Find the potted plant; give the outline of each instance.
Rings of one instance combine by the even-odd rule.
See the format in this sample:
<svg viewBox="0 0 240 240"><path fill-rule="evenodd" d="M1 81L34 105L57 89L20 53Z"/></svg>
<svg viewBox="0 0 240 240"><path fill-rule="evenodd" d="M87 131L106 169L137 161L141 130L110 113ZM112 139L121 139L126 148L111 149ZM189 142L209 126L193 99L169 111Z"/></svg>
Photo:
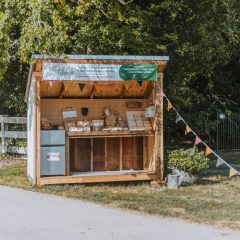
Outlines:
<svg viewBox="0 0 240 240"><path fill-rule="evenodd" d="M189 183L194 183L196 180L199 173L208 168L209 164L209 159L205 157L204 152L202 151L200 152L195 146L194 148L188 149L181 149L170 151L168 154L168 167L172 169L174 173L183 173L181 174L187 173L190 180Z"/></svg>

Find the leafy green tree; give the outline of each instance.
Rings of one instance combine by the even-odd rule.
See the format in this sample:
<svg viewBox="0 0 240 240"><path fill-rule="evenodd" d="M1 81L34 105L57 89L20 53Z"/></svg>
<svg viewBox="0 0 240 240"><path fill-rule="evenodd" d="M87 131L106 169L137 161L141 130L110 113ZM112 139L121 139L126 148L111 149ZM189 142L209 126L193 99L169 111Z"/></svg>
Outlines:
<svg viewBox="0 0 240 240"><path fill-rule="evenodd" d="M204 135L212 135L216 126L216 111L223 111L234 112L239 111L237 104L239 100L238 88L240 83L239 74L239 68L240 19L239 14L240 4L239 0L220 0L216 1L208 0L177 0L129 0L116 0L110 1L98 0L1 0L0 6L0 86L2 91L0 97L5 107L9 106L13 115L19 113L26 114L23 105L19 108L19 102L23 102L24 91L28 65L31 61L31 53L37 53L51 55L74 54L116 54L149 55L170 55L170 61L165 72L165 91L192 127ZM176 127L173 122L173 117L170 113L167 117L168 123L166 129L167 140L177 137L175 133ZM12 95L16 95L15 99Z"/></svg>

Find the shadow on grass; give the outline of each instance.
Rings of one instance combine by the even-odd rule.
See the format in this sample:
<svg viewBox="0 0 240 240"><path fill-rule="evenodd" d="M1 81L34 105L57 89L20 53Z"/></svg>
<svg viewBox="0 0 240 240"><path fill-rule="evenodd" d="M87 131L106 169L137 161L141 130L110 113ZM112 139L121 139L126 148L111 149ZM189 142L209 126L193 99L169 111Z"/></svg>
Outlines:
<svg viewBox="0 0 240 240"><path fill-rule="evenodd" d="M209 167L205 172L201 174L196 184L201 185L210 185L219 184L225 181L229 181L229 167L225 165L220 166L216 168L215 163L211 163ZM236 169L236 170L240 171L240 164L232 164L230 165ZM233 177L240 179L237 175Z"/></svg>
<svg viewBox="0 0 240 240"><path fill-rule="evenodd" d="M60 188L58 189L65 188L73 188L84 187L88 188L88 187L92 188L101 187L107 188L108 187L134 187L146 185L150 185L150 182L148 181L139 181L135 182L134 181L130 182L117 182L99 183L84 183L64 184L46 185L42 186L43 189Z"/></svg>

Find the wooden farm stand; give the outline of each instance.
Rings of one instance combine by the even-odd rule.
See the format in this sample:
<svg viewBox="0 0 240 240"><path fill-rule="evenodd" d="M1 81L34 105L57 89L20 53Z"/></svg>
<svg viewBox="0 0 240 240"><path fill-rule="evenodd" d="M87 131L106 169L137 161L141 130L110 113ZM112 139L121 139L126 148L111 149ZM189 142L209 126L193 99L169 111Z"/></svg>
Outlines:
<svg viewBox="0 0 240 240"><path fill-rule="evenodd" d="M33 63L30 67L25 99L28 106L28 178L35 185L74 183L88 183L155 180L163 178L163 101L160 95L163 84L163 71L169 58L165 56L118 56L70 55L58 58L49 56L33 55ZM143 111L152 104L155 108L155 117L151 117L152 130L133 130L111 131L69 132L65 131L65 167L64 174L58 175L41 175L42 161L47 161L41 153L41 134L41 119L49 119L54 125L63 126L63 120L62 113L63 109L74 109L77 113L76 120L91 120L103 118L103 109L107 107L117 111L122 120L126 121L126 111ZM113 68L121 66L129 71L128 67L132 68L146 66L156 68L157 74L155 78L141 80L129 75L131 79L118 79L114 74L119 74L113 70L113 75L101 75L101 68L106 69ZM69 67L77 66L78 70L84 67L84 72L79 75L73 70L69 71ZM81 108L88 108L87 117L82 115ZM90 67L90 75L87 69L86 67ZM91 71L94 66L93 75ZM134 103L138 104L134 108Z"/></svg>

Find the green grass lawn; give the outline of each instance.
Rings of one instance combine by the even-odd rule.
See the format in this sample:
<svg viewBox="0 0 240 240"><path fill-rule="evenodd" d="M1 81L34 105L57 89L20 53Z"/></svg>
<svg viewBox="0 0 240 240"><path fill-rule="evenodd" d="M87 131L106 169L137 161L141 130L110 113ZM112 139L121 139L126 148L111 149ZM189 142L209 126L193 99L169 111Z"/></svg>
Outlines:
<svg viewBox="0 0 240 240"><path fill-rule="evenodd" d="M234 178L230 180L226 177L222 176L204 176L199 183L193 186L188 186L182 187L177 190L170 190L164 187L160 187L152 186L146 183L136 184L125 184L77 185L55 185L39 187L33 187L28 181L26 175L26 162L21 162L16 165L0 169L0 184L9 186L22 188L27 190L47 193L65 197L84 200L103 204L108 206L137 211L149 214L182 219L189 221L213 225L221 227L227 227L240 231L240 183L239 178Z"/></svg>

